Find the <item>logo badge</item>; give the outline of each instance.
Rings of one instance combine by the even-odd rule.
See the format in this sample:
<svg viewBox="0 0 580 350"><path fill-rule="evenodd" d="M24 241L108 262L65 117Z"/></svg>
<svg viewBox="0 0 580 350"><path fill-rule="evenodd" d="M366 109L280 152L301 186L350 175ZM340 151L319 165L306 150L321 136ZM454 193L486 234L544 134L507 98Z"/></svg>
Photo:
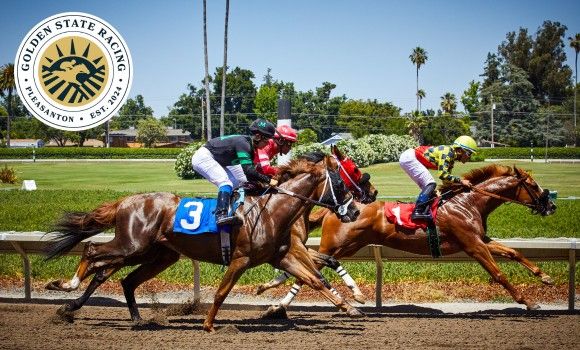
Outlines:
<svg viewBox="0 0 580 350"><path fill-rule="evenodd" d="M132 60L128 47L119 33L107 22L95 16L84 13L69 12L55 15L40 22L26 35L19 48L15 61L15 78L18 94L29 112L45 124L61 130L78 131L93 128L106 122L119 110L129 94L133 76Z"/></svg>

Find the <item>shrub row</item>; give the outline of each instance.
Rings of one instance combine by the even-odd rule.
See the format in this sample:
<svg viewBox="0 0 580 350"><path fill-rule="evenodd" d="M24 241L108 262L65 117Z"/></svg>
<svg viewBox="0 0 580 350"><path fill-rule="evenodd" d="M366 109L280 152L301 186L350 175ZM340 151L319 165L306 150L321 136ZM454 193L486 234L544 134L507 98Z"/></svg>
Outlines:
<svg viewBox="0 0 580 350"><path fill-rule="evenodd" d="M485 159L529 159L532 153L535 159L543 159L545 156L546 149L541 147L533 148L534 149L523 147L500 147L496 148L482 148L473 159L477 161ZM580 147L551 147L547 149L547 157L550 159L580 159Z"/></svg>
<svg viewBox="0 0 580 350"><path fill-rule="evenodd" d="M182 149L176 148L101 148L79 147L44 147L34 149L36 159L175 159ZM0 159L32 159L33 155L33 148L0 148Z"/></svg>
<svg viewBox="0 0 580 350"><path fill-rule="evenodd" d="M180 153L185 152L193 153L191 149L195 150L201 145L198 141L185 149L175 148L102 148L76 147L45 147L35 149L35 158L40 159L176 159ZM369 135L356 140L343 140L337 144L362 167L377 163L397 161L401 152L416 145L412 138L408 136L388 135ZM530 148L502 147L500 148L483 148L474 156L473 161L481 161L485 159L529 159L532 153ZM547 149L547 157L551 159L580 159L580 147L552 147ZM0 148L0 159L33 159L33 148ZM295 147L293 154L297 156L316 150L322 150L328 152L328 148L318 143ZM542 159L545 155L545 148L533 148L534 159Z"/></svg>

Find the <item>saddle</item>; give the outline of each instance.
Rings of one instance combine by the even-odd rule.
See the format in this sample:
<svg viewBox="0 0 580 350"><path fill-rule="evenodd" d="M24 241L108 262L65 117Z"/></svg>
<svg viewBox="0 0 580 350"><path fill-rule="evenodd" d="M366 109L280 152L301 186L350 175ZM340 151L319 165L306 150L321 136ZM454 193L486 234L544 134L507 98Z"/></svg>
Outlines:
<svg viewBox="0 0 580 350"><path fill-rule="evenodd" d="M418 229L421 229L427 233L427 238L429 247L432 257L437 258L441 256L439 235L437 228L434 223L436 219L437 209L441 202L440 197L436 197L433 201L430 208L433 220L432 221L418 220L415 221L411 219L411 216L415 207L415 203L389 202L385 202L384 207L384 214L388 222L414 231Z"/></svg>
<svg viewBox="0 0 580 350"><path fill-rule="evenodd" d="M417 220L415 221L411 219L411 215L415 207L415 203L393 202L385 202L384 207L384 213L386 218L390 223L401 226L408 229L414 230L421 229L425 230L428 226L428 222L424 220ZM440 201L438 197L433 200L430 208L434 223L436 219L437 211Z"/></svg>
<svg viewBox="0 0 580 350"><path fill-rule="evenodd" d="M212 233L220 233L220 238L222 254L224 265L229 265L231 257L231 235L232 227L227 225L222 226L218 226L215 219L215 212L217 205L217 198L191 198L185 197L180 200L177 210L176 209L173 231L179 233L192 235ZM245 198L244 189L239 189L232 198L231 212L235 213L238 207L243 204Z"/></svg>

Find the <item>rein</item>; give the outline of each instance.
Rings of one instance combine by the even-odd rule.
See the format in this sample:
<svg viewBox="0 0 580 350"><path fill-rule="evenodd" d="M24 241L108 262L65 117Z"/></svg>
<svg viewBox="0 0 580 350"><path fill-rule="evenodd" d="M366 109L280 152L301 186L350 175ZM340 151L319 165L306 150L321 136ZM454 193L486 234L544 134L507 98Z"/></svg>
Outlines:
<svg viewBox="0 0 580 350"><path fill-rule="evenodd" d="M324 186L320 200L316 200L310 198L300 194L282 188L277 186L270 187L278 191L278 193L285 194L299 199L306 202L333 210L337 210L340 215L346 214L347 209L348 205L352 202L353 198L352 195L349 200L342 204L339 204L334 193L331 180L327 169L326 176ZM329 182L330 184L329 189L330 189L334 203L334 205L324 203L321 200L323 198L326 191L326 187Z"/></svg>
<svg viewBox="0 0 580 350"><path fill-rule="evenodd" d="M509 198L490 192L486 191L475 186L470 186L470 189L474 191L490 197L498 199L504 201L523 205L532 209L536 209L540 204L540 200L538 196L529 189L525 182L528 176L522 176L518 174L515 176L519 179L518 184L518 189L521 185L530 196L533 199L534 203L532 204Z"/></svg>

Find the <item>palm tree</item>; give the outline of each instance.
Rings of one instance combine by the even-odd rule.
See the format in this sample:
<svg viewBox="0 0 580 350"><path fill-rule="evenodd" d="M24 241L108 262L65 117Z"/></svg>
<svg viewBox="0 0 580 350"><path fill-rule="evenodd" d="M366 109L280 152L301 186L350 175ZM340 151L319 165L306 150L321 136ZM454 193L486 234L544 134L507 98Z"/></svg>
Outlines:
<svg viewBox="0 0 580 350"><path fill-rule="evenodd" d="M576 100L577 96L576 93L578 81L577 82L578 73L577 66L578 58L578 54L580 51L580 33L576 33L575 37L574 38L570 37L567 38L570 42L570 47L574 48L575 50L575 78L574 93L575 91L574 98L574 130L576 130ZM575 141L574 144L576 143Z"/></svg>
<svg viewBox="0 0 580 350"><path fill-rule="evenodd" d="M452 114L455 110L457 106L457 103L455 95L449 92L448 92L443 96L441 96L441 106L442 108L445 113Z"/></svg>
<svg viewBox="0 0 580 350"><path fill-rule="evenodd" d="M12 112L12 93L16 86L14 76L14 64L10 63L6 64L0 68L0 91L8 90L7 100L8 98L8 106L7 127L7 140L6 144L9 149L10 147L10 127Z"/></svg>
<svg viewBox="0 0 580 350"><path fill-rule="evenodd" d="M221 101L221 105L220 128L220 136L224 136L224 124L225 102L226 81L227 59L227 44L228 32L229 10L229 0L226 0L225 26L224 41L224 61L222 69L222 80Z"/></svg>
<svg viewBox="0 0 580 350"><path fill-rule="evenodd" d="M419 70L422 65L425 64L428 59L427 52L422 48L418 46L418 47L414 48L411 55L408 57L410 58L412 63L416 66L416 71L417 93L417 111L419 111L419 92L418 94L419 88Z"/></svg>
<svg viewBox="0 0 580 350"><path fill-rule="evenodd" d="M417 92L417 96L419 100L419 111L423 110L422 109L421 105L422 99L426 97L426 94L424 90L423 89L419 89Z"/></svg>
<svg viewBox="0 0 580 350"><path fill-rule="evenodd" d="M206 22L207 24L206 7L206 0L203 0L203 10L204 32L204 46L205 68L205 84L206 102L206 106L207 126L206 124L207 132L207 139L210 140L211 138L211 116L210 101L209 78L208 58L207 37L207 27Z"/></svg>

